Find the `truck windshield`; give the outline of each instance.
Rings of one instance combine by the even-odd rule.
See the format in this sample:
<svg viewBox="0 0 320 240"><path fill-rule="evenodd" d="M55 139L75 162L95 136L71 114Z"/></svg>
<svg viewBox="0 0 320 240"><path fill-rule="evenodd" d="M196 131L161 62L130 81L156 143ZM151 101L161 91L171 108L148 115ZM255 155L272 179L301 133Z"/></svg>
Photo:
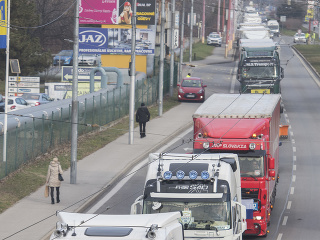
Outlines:
<svg viewBox="0 0 320 240"><path fill-rule="evenodd" d="M239 155L239 160L241 177L263 177L264 175L264 164L263 157L240 157Z"/></svg>
<svg viewBox="0 0 320 240"><path fill-rule="evenodd" d="M185 230L227 230L231 228L230 202L215 203L201 202L168 202L150 201L146 200L144 206L144 213L147 214L160 213L181 211L184 215L179 219Z"/></svg>
<svg viewBox="0 0 320 240"><path fill-rule="evenodd" d="M243 67L242 72L242 78L245 79L262 79L260 78L266 79L270 79L277 78L279 75L278 71L276 67L277 66L269 66L271 67L263 66L255 66L253 67Z"/></svg>
<svg viewBox="0 0 320 240"><path fill-rule="evenodd" d="M268 25L268 28L271 30L279 30L279 25Z"/></svg>

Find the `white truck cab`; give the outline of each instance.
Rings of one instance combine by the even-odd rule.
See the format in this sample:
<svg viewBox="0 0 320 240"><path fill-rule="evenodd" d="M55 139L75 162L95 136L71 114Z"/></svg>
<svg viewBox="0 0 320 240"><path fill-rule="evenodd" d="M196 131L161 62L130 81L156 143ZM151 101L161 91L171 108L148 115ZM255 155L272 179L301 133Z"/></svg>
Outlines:
<svg viewBox="0 0 320 240"><path fill-rule="evenodd" d="M239 162L237 154L169 154L163 155L155 153L149 155L149 166L145 186L144 194L137 199L131 208L131 214L152 214L176 211L181 211L183 215L180 220L184 228L184 239L210 239L214 238L225 239L242 239L242 234L246 229L246 208L241 203L241 186Z"/></svg>
<svg viewBox="0 0 320 240"><path fill-rule="evenodd" d="M86 240L88 239L103 240L119 239L124 240L140 240L144 239L163 240L180 240L184 239L182 226L178 219L182 216L180 212L174 212L157 214L135 215L112 215L90 214L59 212L58 215L62 221L57 222L56 229L51 235L50 240L57 239L69 239Z"/></svg>

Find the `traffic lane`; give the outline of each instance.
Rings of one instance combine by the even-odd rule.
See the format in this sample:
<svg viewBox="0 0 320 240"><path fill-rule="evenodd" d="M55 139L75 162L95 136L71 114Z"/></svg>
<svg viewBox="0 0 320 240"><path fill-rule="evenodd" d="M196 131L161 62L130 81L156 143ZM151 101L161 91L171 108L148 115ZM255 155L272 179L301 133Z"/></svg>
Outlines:
<svg viewBox="0 0 320 240"><path fill-rule="evenodd" d="M320 131L319 126L320 99L319 94L319 88L306 69L304 69L298 57L294 57L288 64L288 70L286 74L287 81L283 82L282 94L285 107L290 121L293 143L294 158L296 159L295 181L291 189L290 200L292 203L291 208L283 227L283 235L282 239L315 239L317 230L319 225L319 210L318 206L319 192L314 190L319 188L320 180L318 177L319 167L318 159L319 155L318 150L319 143L318 136Z"/></svg>

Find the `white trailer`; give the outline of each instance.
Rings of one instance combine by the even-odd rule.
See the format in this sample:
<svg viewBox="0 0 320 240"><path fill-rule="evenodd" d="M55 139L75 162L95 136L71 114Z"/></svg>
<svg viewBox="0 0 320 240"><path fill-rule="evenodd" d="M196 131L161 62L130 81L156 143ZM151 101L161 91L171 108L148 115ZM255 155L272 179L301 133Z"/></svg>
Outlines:
<svg viewBox="0 0 320 240"><path fill-rule="evenodd" d="M181 212L175 212L155 214L137 215L112 215L90 214L59 212L58 215L62 221L57 222L56 229L51 235L50 240L57 239L70 239L85 240L89 239L102 240L120 239L127 240L140 240L144 239L163 240L182 240L184 232L181 224L179 220L181 216Z"/></svg>
<svg viewBox="0 0 320 240"><path fill-rule="evenodd" d="M145 184L144 194L137 199L131 208L131 214L147 214L162 213L176 211L181 211L183 215L180 220L184 228L184 239L213 239L238 240L242 239L242 234L246 229L246 210L245 206L241 204L241 186L239 162L237 154L170 154L162 155L157 153L149 154L149 166Z"/></svg>

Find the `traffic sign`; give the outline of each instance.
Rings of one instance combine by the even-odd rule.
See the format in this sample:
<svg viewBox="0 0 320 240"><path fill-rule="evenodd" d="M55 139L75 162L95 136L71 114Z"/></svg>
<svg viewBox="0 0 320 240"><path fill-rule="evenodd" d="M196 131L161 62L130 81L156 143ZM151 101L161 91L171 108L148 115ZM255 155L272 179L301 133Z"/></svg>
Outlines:
<svg viewBox="0 0 320 240"><path fill-rule="evenodd" d="M318 21L313 21L313 26L318 26Z"/></svg>
<svg viewBox="0 0 320 240"><path fill-rule="evenodd" d="M94 67L79 67L78 70L78 81L89 82L90 80L90 73ZM62 69L62 82L71 82L73 79L73 67L71 66L63 66ZM99 71L95 73L95 75L94 79L97 80L101 81L101 72Z"/></svg>

